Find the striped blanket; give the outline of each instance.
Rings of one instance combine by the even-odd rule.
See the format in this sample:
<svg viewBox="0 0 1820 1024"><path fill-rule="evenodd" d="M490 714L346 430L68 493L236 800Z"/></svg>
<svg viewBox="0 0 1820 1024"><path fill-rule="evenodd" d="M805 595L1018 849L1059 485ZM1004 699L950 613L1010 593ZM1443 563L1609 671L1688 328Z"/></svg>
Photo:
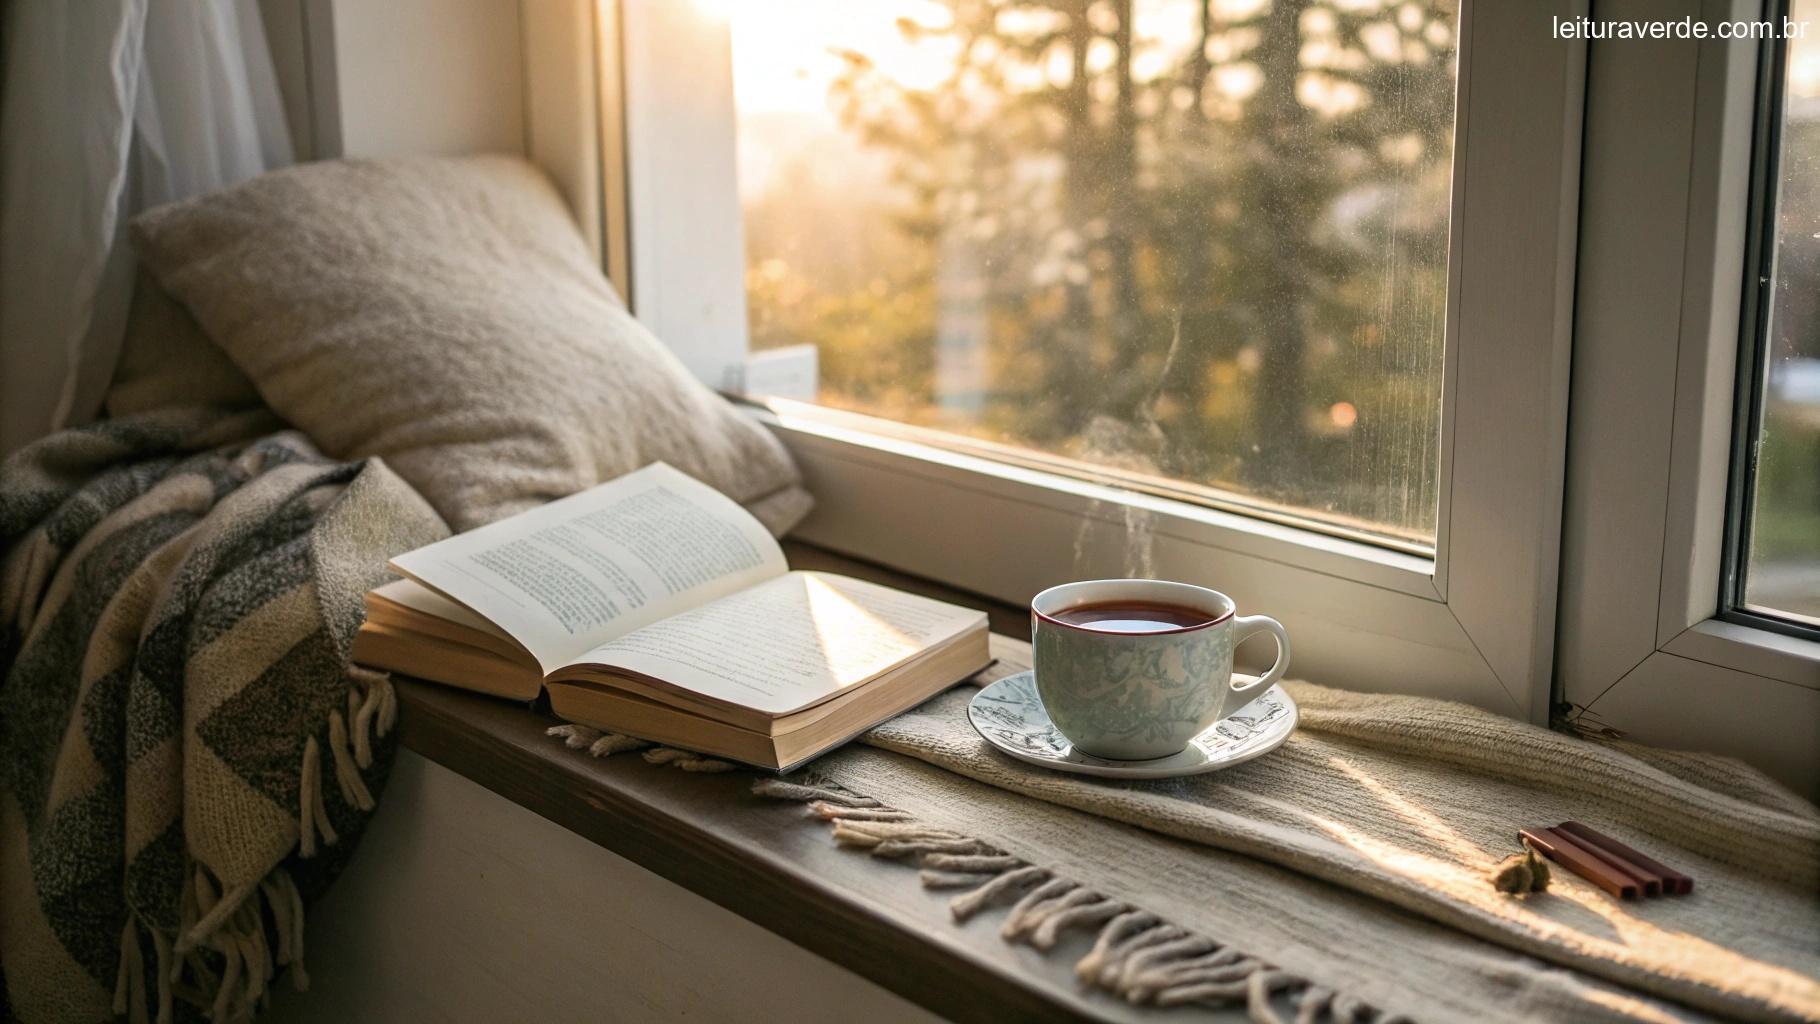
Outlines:
<svg viewBox="0 0 1820 1024"><path fill-rule="evenodd" d="M385 558L446 534L437 515L379 461L332 462L265 413L191 409L111 421L54 435L18 452L0 467L0 952L0 1020L51 1021L246 1019L263 1001L268 983L284 968L302 985L302 908L341 868L385 775L394 705L388 681L348 665L364 590L383 581Z"/></svg>

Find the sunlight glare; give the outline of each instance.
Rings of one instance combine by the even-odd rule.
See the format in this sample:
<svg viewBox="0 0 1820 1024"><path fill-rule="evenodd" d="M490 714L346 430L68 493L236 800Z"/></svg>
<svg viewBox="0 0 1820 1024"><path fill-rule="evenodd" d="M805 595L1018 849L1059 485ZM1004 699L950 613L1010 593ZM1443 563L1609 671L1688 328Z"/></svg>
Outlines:
<svg viewBox="0 0 1820 1024"><path fill-rule="evenodd" d="M693 0L699 4L724 11L732 32L735 99L742 113L766 112L828 114L828 90L843 66L838 53L849 50L864 54L890 79L913 88L929 88L940 82L954 68L954 47L945 39L908 39L898 26L900 20L935 27L948 23L948 8L931 0L771 0L765 3L733 0Z"/></svg>
<svg viewBox="0 0 1820 1024"><path fill-rule="evenodd" d="M923 638L913 636L889 622L863 603L866 592L856 589L851 593L843 592L822 577L801 575L810 620L816 633L819 645L835 677L845 686L863 681L916 654L922 648Z"/></svg>
<svg viewBox="0 0 1820 1024"><path fill-rule="evenodd" d="M740 0L691 0L692 5L706 18L713 22L722 23L730 21L733 14L741 5Z"/></svg>

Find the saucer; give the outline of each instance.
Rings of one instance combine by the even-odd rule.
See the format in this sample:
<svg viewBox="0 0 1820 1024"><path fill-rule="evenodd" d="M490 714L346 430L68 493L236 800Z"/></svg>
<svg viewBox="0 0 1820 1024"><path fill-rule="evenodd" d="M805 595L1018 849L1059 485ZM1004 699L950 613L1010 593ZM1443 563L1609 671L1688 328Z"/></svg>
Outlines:
<svg viewBox="0 0 1820 1024"><path fill-rule="evenodd" d="M1052 723L1038 695L1033 672L1027 671L998 680L981 689L970 701L968 719L983 738L1010 757L1059 771L1114 778L1155 779L1203 773L1229 767L1265 754L1283 743L1297 726L1297 706L1280 685L1274 685L1232 715L1197 735L1182 752L1160 758L1134 761L1101 758L1076 750Z"/></svg>

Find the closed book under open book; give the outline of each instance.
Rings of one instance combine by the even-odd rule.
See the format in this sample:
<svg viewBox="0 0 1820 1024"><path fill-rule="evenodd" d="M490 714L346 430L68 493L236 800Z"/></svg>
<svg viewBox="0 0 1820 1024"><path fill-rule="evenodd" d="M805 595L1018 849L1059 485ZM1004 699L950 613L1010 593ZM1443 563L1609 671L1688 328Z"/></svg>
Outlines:
<svg viewBox="0 0 1820 1024"><path fill-rule="evenodd" d="M780 548L761 524L731 500L666 465L656 464L601 486L397 557L391 566L405 577L368 593L368 616L353 645L356 662L475 691L528 701L547 689L554 712L568 721L785 771L954 685L989 664L985 614L835 574L788 571Z"/></svg>

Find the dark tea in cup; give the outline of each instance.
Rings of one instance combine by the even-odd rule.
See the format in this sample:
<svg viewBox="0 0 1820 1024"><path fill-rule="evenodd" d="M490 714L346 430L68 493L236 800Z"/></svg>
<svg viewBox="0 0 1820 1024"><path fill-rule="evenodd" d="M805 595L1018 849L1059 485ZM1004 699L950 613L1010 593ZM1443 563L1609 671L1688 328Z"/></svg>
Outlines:
<svg viewBox="0 0 1820 1024"><path fill-rule="evenodd" d="M1193 628L1213 623L1219 616L1212 612L1180 604L1134 600L1110 600L1079 605L1054 613L1054 618L1069 625L1116 633L1151 633Z"/></svg>

